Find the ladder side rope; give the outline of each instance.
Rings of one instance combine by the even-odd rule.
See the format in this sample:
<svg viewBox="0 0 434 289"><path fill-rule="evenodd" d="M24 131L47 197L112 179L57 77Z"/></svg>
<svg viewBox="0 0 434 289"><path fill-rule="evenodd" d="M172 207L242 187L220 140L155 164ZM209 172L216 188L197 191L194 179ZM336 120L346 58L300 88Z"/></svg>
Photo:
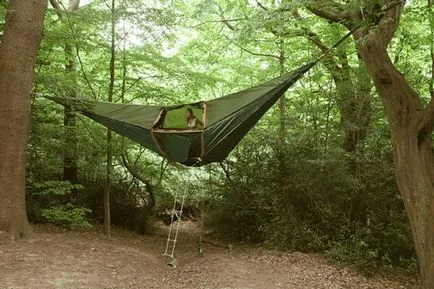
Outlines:
<svg viewBox="0 0 434 289"><path fill-rule="evenodd" d="M179 229L180 227L183 210L183 208L185 200L185 193L184 193L182 198L181 207L179 213L176 230L175 233L174 241L172 249L171 256L173 259L175 250Z"/></svg>
<svg viewBox="0 0 434 289"><path fill-rule="evenodd" d="M170 256L168 253L169 246L171 239L171 235L173 227L174 213L176 209L176 203L177 199L178 191L176 191L174 196L173 207L171 213L171 221L170 223L168 236L166 244L166 248L164 253L163 256Z"/></svg>
<svg viewBox="0 0 434 289"><path fill-rule="evenodd" d="M178 198L178 192L175 193L173 207L171 214L171 224L170 224L168 236L166 244L166 248L164 253L163 256L167 256L172 258L173 260L177 241L183 210L183 209L185 202L186 195L188 191L188 184L187 182L187 186L183 193L181 201L181 206L179 211L176 210L176 206ZM174 222L177 222L175 230L173 240L172 238L174 226ZM171 242L173 246L169 249ZM171 251L171 254L169 254L169 251ZM176 219L175 221L175 217L176 215Z"/></svg>

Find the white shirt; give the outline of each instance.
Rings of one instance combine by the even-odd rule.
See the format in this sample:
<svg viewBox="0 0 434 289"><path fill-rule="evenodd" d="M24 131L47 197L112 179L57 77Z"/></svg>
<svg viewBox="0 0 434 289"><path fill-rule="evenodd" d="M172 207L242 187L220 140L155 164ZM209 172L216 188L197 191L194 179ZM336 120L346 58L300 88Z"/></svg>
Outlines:
<svg viewBox="0 0 434 289"><path fill-rule="evenodd" d="M195 117L193 117L189 119L187 123L187 127L190 129L196 129L197 127L197 118Z"/></svg>

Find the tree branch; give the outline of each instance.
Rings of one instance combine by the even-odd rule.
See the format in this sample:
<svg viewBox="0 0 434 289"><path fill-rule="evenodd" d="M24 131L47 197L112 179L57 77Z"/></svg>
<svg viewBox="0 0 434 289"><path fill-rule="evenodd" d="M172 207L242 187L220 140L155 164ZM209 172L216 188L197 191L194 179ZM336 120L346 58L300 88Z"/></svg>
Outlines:
<svg viewBox="0 0 434 289"><path fill-rule="evenodd" d="M294 36L298 36L305 37L318 47L322 52L326 52L330 51L330 48L322 42L318 35L304 27L303 26L301 31L299 30L289 31L282 34L282 36L290 36L288 37Z"/></svg>
<svg viewBox="0 0 434 289"><path fill-rule="evenodd" d="M155 206L155 201L154 188L150 181L140 174L135 166L132 165L128 162L126 154L122 154L121 156L122 162L124 166L133 177L138 180L144 184L149 195L149 207L152 207L151 208Z"/></svg>
<svg viewBox="0 0 434 289"><path fill-rule="evenodd" d="M262 53L260 53L254 52L241 46L237 43L228 38L229 40L242 50L256 56L269 57L276 58L274 59L278 59L281 58L277 55ZM222 19L220 22L224 23L228 28L234 31L237 29L229 22L229 21L224 18L224 11L222 7L219 4L215 3L217 7L218 7L220 12L220 16ZM277 32L276 32L272 30L271 32L277 36ZM259 4L261 3L257 2L259 6ZM243 19L238 19L241 20L245 20Z"/></svg>
<svg viewBox="0 0 434 289"><path fill-rule="evenodd" d="M236 30L234 26L230 24L228 20L225 19L224 15L224 11L222 7L217 3L214 3L218 8L220 12L220 16L222 20L220 21L223 23L230 29L234 31Z"/></svg>
<svg viewBox="0 0 434 289"><path fill-rule="evenodd" d="M278 59L279 59L279 56L277 55L263 53L259 53L251 51L235 43L235 45L241 49L242 50L256 56L268 57L272 57Z"/></svg>
<svg viewBox="0 0 434 289"><path fill-rule="evenodd" d="M80 2L80 0L70 0L69 3L68 8L68 12L72 12L77 10L79 6Z"/></svg>
<svg viewBox="0 0 434 289"><path fill-rule="evenodd" d="M398 1L390 1L389 5L379 11L374 11L380 13L380 15L373 15L374 18L378 17L377 21L378 25L379 33L381 36L382 34L383 44L386 48L393 37L395 32L398 27L401 13L401 9L403 8L405 1L400 0Z"/></svg>
<svg viewBox="0 0 434 289"><path fill-rule="evenodd" d="M50 3L54 9L56 13L59 17L60 18L64 17L63 16L63 14L64 10L63 10L60 2L58 1L60 0L50 0Z"/></svg>
<svg viewBox="0 0 434 289"><path fill-rule="evenodd" d="M224 162L219 162L219 164L223 171L227 179L232 182L232 180L229 169L226 167L225 166L223 163Z"/></svg>
<svg viewBox="0 0 434 289"><path fill-rule="evenodd" d="M69 12L73 12L77 10L78 10L80 4L80 0L69 0L67 9L60 0L49 0L57 15L62 18L65 11Z"/></svg>
<svg viewBox="0 0 434 289"><path fill-rule="evenodd" d="M369 6L360 7L363 13L358 9L356 9L348 4L345 5L336 3L332 0L318 1L311 0L304 6L309 10L318 16L333 22L341 23L349 29L356 39L360 39L369 34L381 35L383 46L387 47L395 32L398 26L402 7L404 6L405 0L392 0L384 1L386 5L382 6L376 2L368 2ZM371 29L372 27L376 27L376 29Z"/></svg>
<svg viewBox="0 0 434 289"><path fill-rule="evenodd" d="M256 56L269 57L270 57L274 58L279 59L279 56L277 55L262 53L260 53L254 52L241 46L237 43L230 39L229 37L225 36L228 40L236 46L240 48L242 50Z"/></svg>
<svg viewBox="0 0 434 289"><path fill-rule="evenodd" d="M298 36L303 36L305 37L318 47L323 53L329 52L330 48L321 41L320 37L316 33L305 27L301 26L302 31L298 31L292 32L293 35ZM297 20L299 21L303 20L302 16L301 16L296 8L292 12L293 17Z"/></svg>
<svg viewBox="0 0 434 289"><path fill-rule="evenodd" d="M208 23L223 23L227 25L228 25L229 21L230 22L236 22L244 20L247 20L247 18L234 18L236 19L231 19L213 20L205 21L193 26L189 26L192 28L196 28L204 25ZM235 30L235 26L234 28L230 23L229 25L232 27L228 27L232 30Z"/></svg>
<svg viewBox="0 0 434 289"><path fill-rule="evenodd" d="M257 5L264 10L268 11L268 8L263 5L262 3L257 0L256 1Z"/></svg>
<svg viewBox="0 0 434 289"><path fill-rule="evenodd" d="M337 3L332 0L324 0L322 1L313 0L306 2L305 7L311 12L320 17L336 23L341 23L350 29L352 27L352 23L353 15L350 13L345 5Z"/></svg>
<svg viewBox="0 0 434 289"><path fill-rule="evenodd" d="M157 184L156 186L158 187L161 183L163 179L165 171L166 171L169 165L169 161L167 161L167 160L163 158L160 165L160 172Z"/></svg>

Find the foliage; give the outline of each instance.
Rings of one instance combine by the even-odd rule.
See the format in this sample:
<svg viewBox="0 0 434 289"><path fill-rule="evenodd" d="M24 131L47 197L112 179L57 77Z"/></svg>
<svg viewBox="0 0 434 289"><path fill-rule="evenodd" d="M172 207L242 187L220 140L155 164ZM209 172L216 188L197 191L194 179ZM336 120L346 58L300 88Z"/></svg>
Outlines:
<svg viewBox="0 0 434 289"><path fill-rule="evenodd" d="M279 159L281 155L277 153L275 143L264 138L245 141L233 156L237 161L230 164L230 177L218 189L221 199L215 206L209 225L215 228L223 235L236 240L261 242L270 247L284 250L310 252L326 252L332 259L352 263L365 272L372 272L379 268L399 267L414 273L417 266L410 230L401 199L395 184L391 158L386 149L370 151L359 163L361 174L357 176L351 174L347 166L347 160L341 149L329 147L325 153L315 140L315 132L303 136L304 140L300 142L300 136L294 136L294 141L289 143L284 157L288 168L284 186L280 185Z"/></svg>
<svg viewBox="0 0 434 289"><path fill-rule="evenodd" d="M28 196L28 209L29 219L35 222L46 222L70 229L84 229L92 227L88 220L88 216L93 210L83 207L76 203L72 203L71 200L76 199L78 192L84 188L80 185L72 185L68 182L52 181L45 181L43 182L30 184Z"/></svg>
<svg viewBox="0 0 434 289"><path fill-rule="evenodd" d="M41 216L48 222L64 227L71 229L80 229L91 228L92 226L86 219L86 214L91 213L91 209L82 208L78 208L73 205L69 203L64 205L53 206L49 208L41 210Z"/></svg>
<svg viewBox="0 0 434 289"><path fill-rule="evenodd" d="M415 271L415 255L408 223L394 178L390 135L380 101L372 90L372 119L361 151L351 155L342 148L343 131L337 89L323 61L307 74L286 95L285 120L286 131L283 142L279 137L281 125L278 108L273 107L223 164L224 171L220 165L189 171L166 164L161 158L116 135L113 139L114 166L112 196L112 220L116 225L144 228L152 213L142 214L150 197L146 185L128 172L120 156L127 154L136 168L154 189L156 204L154 211L160 212L172 206L175 193L183 192L189 183L188 207L195 211L206 210L208 225L226 237L245 242L257 242L273 248L326 253L334 259L355 264L365 270L396 266ZM302 6L302 1L231 1L209 0L179 1L134 1L117 1L116 20L116 72L114 98L116 102L154 105L191 102L210 99L253 85L296 67L320 54L320 49L311 42L317 38L305 32L307 27L328 47L343 36L343 27L309 16ZM32 133L28 150L28 217L35 222L52 222L69 228L86 227L89 220L102 222L102 185L105 181L106 151L106 129L79 115L75 127L65 128L62 108L46 100L35 98L32 103ZM48 12L44 36L38 58L35 93L63 96L74 90L80 98L107 100L110 50L110 12L104 2L94 1L61 21L51 8ZM414 0L406 6L397 36L388 49L397 66L414 85L414 90L426 95L429 78L429 39L426 12L420 1ZM78 140L77 162L81 187L61 182L63 154L70 148L63 142L69 133L76 133ZM353 44L349 39L339 50L346 58L350 77L357 78L359 63ZM77 65L74 73L65 73L65 43L73 44ZM2 27L4 5L0 3L0 32ZM295 19L295 8L303 19Z"/></svg>

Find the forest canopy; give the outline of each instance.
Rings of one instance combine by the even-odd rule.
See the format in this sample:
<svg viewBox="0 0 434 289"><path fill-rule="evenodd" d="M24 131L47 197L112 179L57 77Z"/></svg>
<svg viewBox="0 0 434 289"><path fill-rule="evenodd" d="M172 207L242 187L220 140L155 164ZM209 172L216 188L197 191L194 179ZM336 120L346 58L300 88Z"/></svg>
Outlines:
<svg viewBox="0 0 434 289"><path fill-rule="evenodd" d="M371 272L378 268L399 268L413 273L418 271L418 257L422 275L427 277L427 264L434 263L434 248L422 245L434 240L431 216L434 209L433 151L432 136L434 121L434 24L432 2L428 0L396 1L250 1L214 0L170 1L116 0L108 1L50 0L46 12L43 35L37 56L31 102L31 131L27 151L26 182L27 216L32 223L51 223L71 229L88 228L96 223L105 222L105 233L110 235L110 224L130 227L141 233L150 232L152 220L172 203L174 194L188 185L188 204L193 216L227 239L262 244L272 248L323 253L339 261L350 262L360 268ZM77 112L69 104L64 107L38 95L120 104L159 105L163 106L212 101L222 96L254 86L298 68L325 53L329 53L291 87L240 142L224 161L189 170L169 163L166 159L107 129ZM186 107L169 115L165 128L178 129L184 125ZM0 42L5 28L8 1L0 1ZM206 120L204 107L194 107L194 114L202 121ZM331 47L350 31L352 35L336 47Z"/></svg>

